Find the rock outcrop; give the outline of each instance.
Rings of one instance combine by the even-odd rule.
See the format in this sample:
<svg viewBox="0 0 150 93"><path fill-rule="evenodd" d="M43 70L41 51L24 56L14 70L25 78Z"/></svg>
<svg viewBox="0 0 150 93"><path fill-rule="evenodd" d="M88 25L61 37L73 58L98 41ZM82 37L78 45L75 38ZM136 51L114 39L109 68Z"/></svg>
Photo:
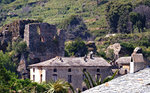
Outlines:
<svg viewBox="0 0 150 93"><path fill-rule="evenodd" d="M119 43L115 43L115 44L109 46L107 49L106 53L110 52L109 51L109 50L113 50L115 58L113 59L118 59L119 58L119 54L121 50L121 45Z"/></svg>

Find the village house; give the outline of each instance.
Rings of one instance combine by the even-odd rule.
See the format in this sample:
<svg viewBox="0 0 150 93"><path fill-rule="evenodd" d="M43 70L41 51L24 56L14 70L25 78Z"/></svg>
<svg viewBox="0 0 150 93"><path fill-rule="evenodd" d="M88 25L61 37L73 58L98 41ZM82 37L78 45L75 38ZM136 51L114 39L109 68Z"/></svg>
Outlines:
<svg viewBox="0 0 150 93"><path fill-rule="evenodd" d="M56 81L58 79L62 79L68 81L76 90L76 88L80 88L82 91L86 90L86 86L84 82L83 81L85 77L83 73L83 71L87 71L91 74L93 78L97 75L97 77L100 77L101 74L102 78L103 79L109 75L113 74L112 73L111 70L111 66L107 61L100 57L97 57L89 56L87 57L56 57L46 61L39 63L28 66L30 67L30 79L35 82L41 83L42 82L50 82L48 81L52 80Z"/></svg>
<svg viewBox="0 0 150 93"><path fill-rule="evenodd" d="M130 72L131 73L133 73L140 70L145 68L146 66L146 61L145 61L142 53L134 53L130 56L126 57L121 57L117 59L115 63L118 67L120 69L119 73L120 71L120 74L126 74Z"/></svg>

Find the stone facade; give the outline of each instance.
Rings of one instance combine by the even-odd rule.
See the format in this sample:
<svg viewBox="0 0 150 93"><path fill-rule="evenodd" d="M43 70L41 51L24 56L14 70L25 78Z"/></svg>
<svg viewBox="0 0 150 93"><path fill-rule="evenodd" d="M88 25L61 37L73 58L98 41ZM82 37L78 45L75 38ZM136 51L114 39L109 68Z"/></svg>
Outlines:
<svg viewBox="0 0 150 93"><path fill-rule="evenodd" d="M69 82L74 88L75 89L79 88L83 91L86 87L86 86L83 80L84 80L84 76L82 71L86 69L86 71L88 71L92 76L92 78L95 78L96 75L100 75L102 76L102 80L103 79L108 76L111 75L111 68L109 67L101 67L97 66L99 67L40 67L36 68L38 67L32 68L30 70L30 79L36 82L40 82L39 83L44 81L48 82L49 81L54 80L54 81L58 79L62 79ZM97 72L97 70L98 69L101 71ZM33 69L35 69L35 72L33 72ZM71 72L69 72L69 69L71 69ZM55 72L54 69L58 71ZM34 77L33 79L33 75L35 75ZM71 76L70 78L68 77ZM41 76L42 74L42 78Z"/></svg>
<svg viewBox="0 0 150 93"><path fill-rule="evenodd" d="M38 82L40 83L44 81L48 82L52 80L62 79L69 82L74 88L75 89L80 88L83 92L86 88L86 86L84 82L83 81L85 77L83 73L83 71L88 71L94 79L97 74L98 77L102 76L102 79L110 75L112 75L111 66L109 63L102 58L98 58L88 59L85 61L83 57L71 58L67 58L65 57L61 58L57 57L50 60L45 61L40 63L31 65L29 66L30 70L30 79L36 82Z"/></svg>

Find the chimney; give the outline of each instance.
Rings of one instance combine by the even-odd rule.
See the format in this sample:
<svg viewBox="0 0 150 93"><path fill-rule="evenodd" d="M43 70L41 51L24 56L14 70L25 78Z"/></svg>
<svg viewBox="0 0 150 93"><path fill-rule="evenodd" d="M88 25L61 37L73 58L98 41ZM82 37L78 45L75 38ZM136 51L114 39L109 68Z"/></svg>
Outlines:
<svg viewBox="0 0 150 93"><path fill-rule="evenodd" d="M58 59L62 62L63 62L62 56L61 58L59 55Z"/></svg>
<svg viewBox="0 0 150 93"><path fill-rule="evenodd" d="M88 54L90 54L90 59L93 59L93 51L92 51Z"/></svg>

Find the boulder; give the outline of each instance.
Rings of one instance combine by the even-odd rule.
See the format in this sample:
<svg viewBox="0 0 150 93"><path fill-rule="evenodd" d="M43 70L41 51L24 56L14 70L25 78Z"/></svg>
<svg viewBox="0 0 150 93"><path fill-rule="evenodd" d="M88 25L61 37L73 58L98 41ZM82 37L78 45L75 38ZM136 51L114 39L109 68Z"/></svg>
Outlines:
<svg viewBox="0 0 150 93"><path fill-rule="evenodd" d="M115 44L109 46L106 51L106 56L109 52L109 50L113 50L115 58L116 59L120 58L119 57L119 54L121 50L121 45L119 43L115 43Z"/></svg>

